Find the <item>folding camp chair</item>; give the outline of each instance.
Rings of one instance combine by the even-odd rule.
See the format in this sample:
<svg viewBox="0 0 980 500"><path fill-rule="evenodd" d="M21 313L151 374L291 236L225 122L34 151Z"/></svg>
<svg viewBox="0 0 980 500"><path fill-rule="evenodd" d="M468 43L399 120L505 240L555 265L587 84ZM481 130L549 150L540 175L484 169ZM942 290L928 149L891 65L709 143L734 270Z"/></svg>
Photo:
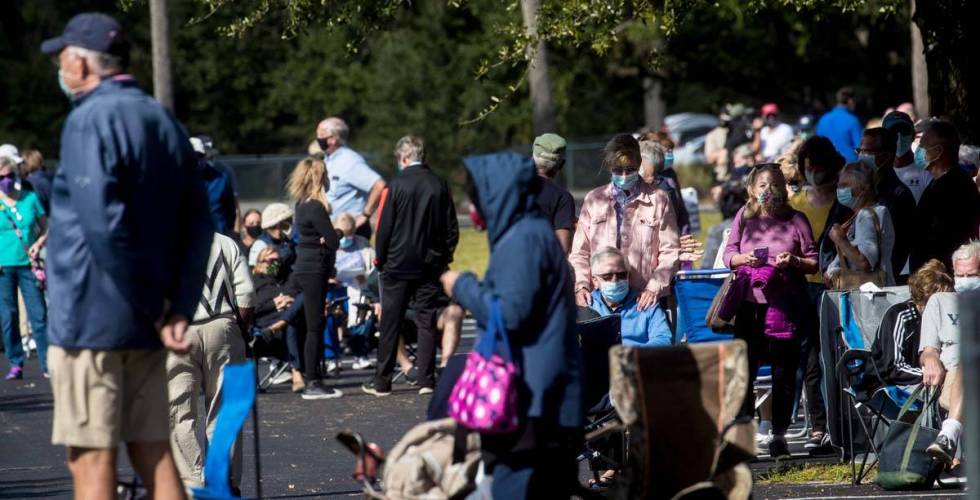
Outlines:
<svg viewBox="0 0 980 500"><path fill-rule="evenodd" d="M841 351L836 367L837 376L841 383L843 398L849 402L847 420L848 449L853 483L859 485L877 461L879 449L875 439L882 425L887 428L898 416L899 410L909 397L909 391L897 386L886 386L881 382L882 378L876 371L871 351L872 342L867 342L855 317L851 296L860 292L846 292L839 295L840 324L839 328ZM856 418L864 435L857 437L866 443L859 467L855 450L854 419ZM921 405L917 402L912 405L912 411L921 411ZM869 462L869 456L872 452L874 456Z"/></svg>
<svg viewBox="0 0 980 500"><path fill-rule="evenodd" d="M736 420L746 393L748 378L747 346L743 340L679 345L665 348L645 349L616 346L610 350L611 376L611 397L618 414L630 435L629 461L610 492L613 498L716 498L745 499L751 494L752 475L745 462L755 457L755 423L750 419Z"/></svg>
<svg viewBox="0 0 980 500"><path fill-rule="evenodd" d="M610 315L576 323L576 332L583 351L583 364L584 406L587 410L587 424L584 430L586 441L583 452L579 456L579 461L588 460L595 480L599 482L601 471L608 469L620 469L625 464L628 434L623 433L620 442L612 442L616 437L606 437L618 421L609 399L610 381L609 350L621 343L621 317L617 315Z"/></svg>

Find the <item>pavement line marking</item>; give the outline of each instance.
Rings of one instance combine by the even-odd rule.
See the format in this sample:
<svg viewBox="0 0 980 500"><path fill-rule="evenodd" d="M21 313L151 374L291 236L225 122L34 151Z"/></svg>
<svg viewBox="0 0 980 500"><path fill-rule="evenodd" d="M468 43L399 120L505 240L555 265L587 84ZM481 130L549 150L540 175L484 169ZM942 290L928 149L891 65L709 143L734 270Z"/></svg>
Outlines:
<svg viewBox="0 0 980 500"><path fill-rule="evenodd" d="M867 499L890 498L927 498L950 497L961 497L966 495L966 492L953 493L955 492L943 493L926 491L921 493L916 493L893 495L884 494L876 495L835 496L803 497L798 497L786 498L783 500L822 500L845 499Z"/></svg>

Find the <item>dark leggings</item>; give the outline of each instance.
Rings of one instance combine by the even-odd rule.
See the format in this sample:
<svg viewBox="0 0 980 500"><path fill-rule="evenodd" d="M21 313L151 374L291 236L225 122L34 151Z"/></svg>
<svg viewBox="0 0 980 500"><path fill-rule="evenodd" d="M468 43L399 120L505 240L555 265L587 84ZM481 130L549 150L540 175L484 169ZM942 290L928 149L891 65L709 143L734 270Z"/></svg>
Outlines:
<svg viewBox="0 0 980 500"><path fill-rule="evenodd" d="M772 415L773 435L784 436L791 422L795 390L796 374L800 357L800 341L796 338L784 340L767 338L764 333L767 305L744 302L737 312L735 325L735 337L746 341L748 346L749 368L749 382L739 417L747 416L754 417L755 411L754 383L760 365L764 361L768 362L772 370Z"/></svg>
<svg viewBox="0 0 980 500"><path fill-rule="evenodd" d="M317 374L318 368L323 357L323 334L325 323L324 315L327 280L325 273L295 273L294 278L303 292L303 312L305 317L306 329L303 352L303 371L307 380L315 380L319 378Z"/></svg>

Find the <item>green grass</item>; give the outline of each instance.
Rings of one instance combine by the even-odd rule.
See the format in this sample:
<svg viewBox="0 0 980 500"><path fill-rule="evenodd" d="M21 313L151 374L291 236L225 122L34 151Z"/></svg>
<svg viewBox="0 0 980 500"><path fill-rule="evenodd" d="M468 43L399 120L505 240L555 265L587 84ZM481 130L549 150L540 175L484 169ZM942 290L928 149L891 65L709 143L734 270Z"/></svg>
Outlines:
<svg viewBox="0 0 980 500"><path fill-rule="evenodd" d="M846 483L851 481L851 469L849 464L817 464L796 463L789 465L781 466L760 474L756 478L757 483L770 484L811 483L817 482L828 483ZM878 470L874 469L865 479L866 483L874 482Z"/></svg>
<svg viewBox="0 0 980 500"><path fill-rule="evenodd" d="M489 255L488 244L486 232L482 232L478 231L473 228L460 228L460 237L454 257L454 261L450 266L452 270L459 271L470 271L482 277L488 263Z"/></svg>

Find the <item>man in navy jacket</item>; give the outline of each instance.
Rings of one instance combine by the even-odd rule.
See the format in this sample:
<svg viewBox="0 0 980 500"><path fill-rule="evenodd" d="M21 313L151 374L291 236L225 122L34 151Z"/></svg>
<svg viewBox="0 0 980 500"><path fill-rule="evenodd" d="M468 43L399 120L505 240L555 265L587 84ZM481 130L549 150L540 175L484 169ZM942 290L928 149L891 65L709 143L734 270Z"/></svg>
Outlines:
<svg viewBox="0 0 980 500"><path fill-rule="evenodd" d="M127 443L131 462L155 498L182 498L184 494L170 454L165 348L181 353L190 346L184 334L199 299L212 233L204 187L189 140L182 127L168 111L137 87L132 77L123 73L128 60L128 46L118 21L104 14L86 13L69 20L62 35L42 43L42 52L58 56L59 83L74 105L61 133L61 163L53 184L48 250L50 365L54 403L53 443L68 446L68 464L74 478L75 495L81 498L108 498L115 495L115 451L121 442Z"/></svg>

